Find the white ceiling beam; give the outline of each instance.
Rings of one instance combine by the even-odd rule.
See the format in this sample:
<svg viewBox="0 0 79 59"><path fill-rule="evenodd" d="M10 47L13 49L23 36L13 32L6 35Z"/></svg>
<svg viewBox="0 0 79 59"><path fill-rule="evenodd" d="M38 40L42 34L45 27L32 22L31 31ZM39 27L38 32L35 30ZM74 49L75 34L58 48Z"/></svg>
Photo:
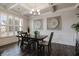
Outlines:
<svg viewBox="0 0 79 59"><path fill-rule="evenodd" d="M79 5L79 3L77 3L74 8L77 8Z"/></svg>
<svg viewBox="0 0 79 59"><path fill-rule="evenodd" d="M26 12L22 12L22 14L30 14L30 11L24 11Z"/></svg>
<svg viewBox="0 0 79 59"><path fill-rule="evenodd" d="M18 5L19 4L15 4L11 6L7 9L12 9L14 7Z"/></svg>
<svg viewBox="0 0 79 59"><path fill-rule="evenodd" d="M73 7L64 8L57 11L55 12L62 12L67 11L74 10L76 9L72 6Z"/></svg>
<svg viewBox="0 0 79 59"><path fill-rule="evenodd" d="M64 3L54 3L51 5L51 3L49 3L50 6L53 6L60 5Z"/></svg>
<svg viewBox="0 0 79 59"><path fill-rule="evenodd" d="M20 3L21 6L28 10L30 10L32 9L27 6L28 5L21 4Z"/></svg>

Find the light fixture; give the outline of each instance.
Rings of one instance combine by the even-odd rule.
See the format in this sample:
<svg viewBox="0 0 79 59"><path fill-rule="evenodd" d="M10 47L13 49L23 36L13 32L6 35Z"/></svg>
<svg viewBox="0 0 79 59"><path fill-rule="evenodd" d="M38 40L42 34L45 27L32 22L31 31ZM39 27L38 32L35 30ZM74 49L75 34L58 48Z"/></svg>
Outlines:
<svg viewBox="0 0 79 59"><path fill-rule="evenodd" d="M36 5L34 9L31 9L30 14L35 15L40 15L40 10L36 8Z"/></svg>

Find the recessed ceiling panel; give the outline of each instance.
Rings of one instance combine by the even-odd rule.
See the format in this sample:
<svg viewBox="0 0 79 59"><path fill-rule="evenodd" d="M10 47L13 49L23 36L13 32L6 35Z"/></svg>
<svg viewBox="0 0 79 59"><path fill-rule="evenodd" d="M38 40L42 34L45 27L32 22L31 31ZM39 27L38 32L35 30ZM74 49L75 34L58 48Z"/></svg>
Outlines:
<svg viewBox="0 0 79 59"><path fill-rule="evenodd" d="M0 3L0 7L1 6L4 8L8 8L16 3Z"/></svg>
<svg viewBox="0 0 79 59"><path fill-rule="evenodd" d="M12 10L18 13L23 13L29 10L27 10L27 9L23 7L19 4L17 6L12 8L11 10Z"/></svg>
<svg viewBox="0 0 79 59"><path fill-rule="evenodd" d="M25 15L30 15L30 11L33 9L37 9L40 10L41 13L45 13L50 11L54 8L52 7L51 9L49 3L0 3L0 7L3 7L4 10L4 7L6 11L7 10L13 11L18 14ZM52 3L53 6L54 4L57 8L55 9L57 10L65 8L72 7L73 6L74 7L76 3Z"/></svg>
<svg viewBox="0 0 79 59"><path fill-rule="evenodd" d="M30 9L43 9L49 6L49 4L47 3L28 3L24 5L28 6Z"/></svg>

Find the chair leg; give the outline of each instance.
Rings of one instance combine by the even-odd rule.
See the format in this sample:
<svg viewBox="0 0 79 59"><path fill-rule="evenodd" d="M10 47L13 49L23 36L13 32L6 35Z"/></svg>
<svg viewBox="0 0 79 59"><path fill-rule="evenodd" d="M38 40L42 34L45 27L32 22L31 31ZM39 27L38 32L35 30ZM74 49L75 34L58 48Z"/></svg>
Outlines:
<svg viewBox="0 0 79 59"><path fill-rule="evenodd" d="M48 45L48 56L50 55L50 51L49 50L50 50Z"/></svg>
<svg viewBox="0 0 79 59"><path fill-rule="evenodd" d="M20 40L18 38L18 45L19 47Z"/></svg>
<svg viewBox="0 0 79 59"><path fill-rule="evenodd" d="M20 41L21 38L18 38L18 45L19 47L21 43L21 39Z"/></svg>
<svg viewBox="0 0 79 59"><path fill-rule="evenodd" d="M48 56L52 55L51 54L51 48L52 47L48 46Z"/></svg>
<svg viewBox="0 0 79 59"><path fill-rule="evenodd" d="M42 55L42 46L39 45L38 50L38 55Z"/></svg>
<svg viewBox="0 0 79 59"><path fill-rule="evenodd" d="M45 46L43 46L43 55L45 55Z"/></svg>

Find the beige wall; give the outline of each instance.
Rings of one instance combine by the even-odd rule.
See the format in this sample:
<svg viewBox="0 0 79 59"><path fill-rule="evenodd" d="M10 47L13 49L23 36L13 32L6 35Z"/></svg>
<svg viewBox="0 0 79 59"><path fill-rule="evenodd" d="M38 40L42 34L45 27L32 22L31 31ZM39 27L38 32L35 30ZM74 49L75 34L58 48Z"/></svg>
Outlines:
<svg viewBox="0 0 79 59"><path fill-rule="evenodd" d="M71 25L79 20L79 18L75 15L78 11L79 12L78 10L72 8L70 9L66 10L68 9L66 9L55 12L54 13L50 12L47 13L39 16L34 16L30 18L30 23L31 33L33 34L34 29L33 28L33 20L39 19L43 19L43 29L41 30L39 30L41 34L48 35L49 35L51 31L54 32L54 36L52 42L57 43L68 45L76 46L75 45L75 40L76 36L75 38L75 32L71 27ZM60 30L47 30L47 26L46 28L47 24L46 22L47 22L46 18L47 20L47 17L54 17L55 16L61 16L62 20L62 29ZM47 39L46 39L47 41L49 40Z"/></svg>
<svg viewBox="0 0 79 59"><path fill-rule="evenodd" d="M79 13L79 11L75 9L71 9L69 10L65 9L63 12L62 10L52 13L53 12L48 12L45 14L43 14L39 16L30 17L29 19L29 17L25 17L23 21L23 31L27 31L27 27L30 26L31 31L32 35L34 30L33 27L33 20L37 19L41 19L39 18L43 19L43 29L41 30L39 30L41 34L48 35L49 35L51 31L55 32L54 33L54 37L52 41L53 42L62 44L75 46L75 40L76 36L75 38L75 32L71 27L72 24L78 21L79 21L79 18L75 15L78 11ZM46 28L47 24L46 21L47 23L47 17L54 17L55 16L61 16L62 20L62 30L51 30L47 30L47 26ZM18 41L17 40L17 38L15 37L8 37L6 38L0 38L0 46L5 45L10 43ZM48 37L46 40L48 41ZM12 13L11 12L11 14L12 14ZM14 14L13 13L13 15L14 15Z"/></svg>
<svg viewBox="0 0 79 59"><path fill-rule="evenodd" d="M24 18L23 23L23 31L27 31L27 27L29 26L29 18L27 17L28 18Z"/></svg>

